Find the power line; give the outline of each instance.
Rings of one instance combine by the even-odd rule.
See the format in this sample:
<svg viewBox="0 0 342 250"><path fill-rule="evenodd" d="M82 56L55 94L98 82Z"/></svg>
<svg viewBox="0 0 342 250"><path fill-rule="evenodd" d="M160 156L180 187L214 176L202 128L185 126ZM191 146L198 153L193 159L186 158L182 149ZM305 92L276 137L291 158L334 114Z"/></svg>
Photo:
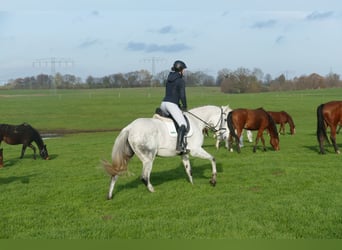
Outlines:
<svg viewBox="0 0 342 250"><path fill-rule="evenodd" d="M144 62L151 63L151 70L152 78L155 74L155 71L156 63L167 61L165 59L158 57L150 57L152 58L147 58L143 59Z"/></svg>
<svg viewBox="0 0 342 250"><path fill-rule="evenodd" d="M50 73L52 77L52 86L49 87L55 90L53 91L56 91L56 83L55 81L56 67L63 67L61 66L68 67L72 67L74 66L74 62L72 59L66 58L61 58L52 57L48 58L38 59L32 62L32 66L35 67L41 68L44 67L50 67Z"/></svg>
<svg viewBox="0 0 342 250"><path fill-rule="evenodd" d="M35 67L41 68L42 67L50 67L50 71L52 76L54 76L56 72L56 67L63 67L61 66L69 67L73 67L75 63L74 62L72 59L66 58L62 58L50 57L52 58L48 58L38 59L32 62L32 66Z"/></svg>

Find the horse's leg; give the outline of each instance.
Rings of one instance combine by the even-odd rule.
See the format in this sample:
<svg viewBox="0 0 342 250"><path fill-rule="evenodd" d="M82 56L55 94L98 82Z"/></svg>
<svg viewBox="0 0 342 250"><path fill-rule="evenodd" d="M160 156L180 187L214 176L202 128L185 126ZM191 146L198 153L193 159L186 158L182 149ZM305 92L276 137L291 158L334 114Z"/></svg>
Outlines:
<svg viewBox="0 0 342 250"><path fill-rule="evenodd" d="M25 144L24 143L22 147L20 159L22 159L24 155L27 145Z"/></svg>
<svg viewBox="0 0 342 250"><path fill-rule="evenodd" d="M285 134L285 127L284 123L280 123L279 135L280 134L286 135Z"/></svg>
<svg viewBox="0 0 342 250"><path fill-rule="evenodd" d="M330 138L334 147L335 152L338 154L340 154L340 152L336 142L336 126L330 126L331 129L330 134Z"/></svg>
<svg viewBox="0 0 342 250"><path fill-rule="evenodd" d="M217 150L219 149L220 141L219 137L216 137L216 142L215 146Z"/></svg>
<svg viewBox="0 0 342 250"><path fill-rule="evenodd" d="M141 181L143 182L150 192L154 192L154 189L150 181L150 176L152 169L153 160L143 161L143 168L142 172Z"/></svg>
<svg viewBox="0 0 342 250"><path fill-rule="evenodd" d="M233 152L233 140L234 140L231 134L228 136L227 143L228 141L228 147L227 147L230 152Z"/></svg>
<svg viewBox="0 0 342 250"><path fill-rule="evenodd" d="M264 140L263 134L261 134L261 138L260 136L263 146L263 150L266 151L265 138Z"/></svg>
<svg viewBox="0 0 342 250"><path fill-rule="evenodd" d="M112 176L111 179L110 183L109 190L108 194L107 199L112 199L113 195L114 187L116 182L118 178L118 175L114 175L116 176Z"/></svg>
<svg viewBox="0 0 342 250"><path fill-rule="evenodd" d="M0 148L0 168L4 167L3 166L3 148Z"/></svg>
<svg viewBox="0 0 342 250"><path fill-rule="evenodd" d="M339 126L336 133L339 134L340 131L342 126L340 124ZM1 143L1 142L0 141L0 143Z"/></svg>
<svg viewBox="0 0 342 250"><path fill-rule="evenodd" d="M240 142L240 138L242 133L242 129L237 129L236 132L235 140L237 145L237 152L240 153L241 151Z"/></svg>
<svg viewBox="0 0 342 250"><path fill-rule="evenodd" d="M183 154L182 157L182 161L186 172L189 178L190 183L193 184L192 172L191 167L190 161L189 159L189 155L187 154Z"/></svg>
<svg viewBox="0 0 342 250"><path fill-rule="evenodd" d="M259 129L257 133L256 139L255 142L253 149L254 154L256 151L257 145L259 141L259 137L260 139L262 137L263 139L262 135L263 131L262 129Z"/></svg>
<svg viewBox="0 0 342 250"><path fill-rule="evenodd" d="M249 130L247 130L247 134L248 140L249 142L253 142L253 135L251 131Z"/></svg>
<svg viewBox="0 0 342 250"><path fill-rule="evenodd" d="M229 141L229 137L226 137L224 141L225 141L225 146L229 151L233 152L233 148L230 148Z"/></svg>
<svg viewBox="0 0 342 250"><path fill-rule="evenodd" d="M34 156L33 156L35 160L36 158L36 148L33 144L29 144L29 146L34 152Z"/></svg>
<svg viewBox="0 0 342 250"><path fill-rule="evenodd" d="M216 178L217 174L216 163L215 158L207 152L202 148L200 147L201 148L191 149L190 150L190 154L194 157L198 157L204 159L209 159L212 165L212 177L210 181L210 184L213 186L217 185L216 184Z"/></svg>

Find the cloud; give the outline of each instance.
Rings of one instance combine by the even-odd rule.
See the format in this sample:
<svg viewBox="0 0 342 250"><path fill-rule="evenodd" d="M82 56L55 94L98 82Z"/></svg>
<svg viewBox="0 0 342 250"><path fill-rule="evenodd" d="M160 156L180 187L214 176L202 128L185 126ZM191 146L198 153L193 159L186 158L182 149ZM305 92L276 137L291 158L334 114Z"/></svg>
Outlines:
<svg viewBox="0 0 342 250"><path fill-rule="evenodd" d="M192 49L190 47L183 43L179 43L167 45L160 45L152 43L148 44L140 42L129 42L127 45L127 50L134 51L141 51L149 53L154 52L163 52L167 53L178 52L188 50Z"/></svg>
<svg viewBox="0 0 342 250"><path fill-rule="evenodd" d="M168 25L166 26L165 26L159 29L158 32L158 33L163 34L176 33L176 31L172 25Z"/></svg>
<svg viewBox="0 0 342 250"><path fill-rule="evenodd" d="M250 27L258 29L268 28L271 28L275 26L277 22L277 21L273 19L268 19L270 20L256 22Z"/></svg>
<svg viewBox="0 0 342 250"><path fill-rule="evenodd" d="M229 11L225 11L220 15L223 17L228 16L229 15Z"/></svg>
<svg viewBox="0 0 342 250"><path fill-rule="evenodd" d="M285 37L281 35L280 35L276 38L275 43L276 44L281 44L285 41Z"/></svg>
<svg viewBox="0 0 342 250"><path fill-rule="evenodd" d="M90 14L91 16L98 17L100 15L99 11L95 10L93 10Z"/></svg>
<svg viewBox="0 0 342 250"><path fill-rule="evenodd" d="M79 45L78 44L78 48L79 48L83 49L88 48L92 46L94 46L98 44L101 44L101 41L98 39L88 39L86 40Z"/></svg>
<svg viewBox="0 0 342 250"><path fill-rule="evenodd" d="M316 20L320 20L327 19L333 16L334 12L332 11L323 12L319 12L315 11L316 12L313 12L307 16L306 15L306 20L312 21Z"/></svg>

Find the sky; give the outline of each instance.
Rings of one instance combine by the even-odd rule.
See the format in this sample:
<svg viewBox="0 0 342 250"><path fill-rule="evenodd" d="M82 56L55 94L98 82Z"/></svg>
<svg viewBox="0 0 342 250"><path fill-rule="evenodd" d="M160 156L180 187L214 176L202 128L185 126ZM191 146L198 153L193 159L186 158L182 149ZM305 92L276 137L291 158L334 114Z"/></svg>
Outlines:
<svg viewBox="0 0 342 250"><path fill-rule="evenodd" d="M0 9L0 84L10 79L27 76L35 76L41 73L48 74L57 72L79 76L84 80L89 76L100 77L117 73L124 73L144 69L154 74L164 70L169 70L175 60L183 60L191 72L201 71L215 77L221 69L235 70L241 67L249 69L260 68L264 74L270 74L274 78L282 74L289 78L316 73L324 76L332 72L342 76L342 0L323 1L311 0L295 1L291 0L283 1L265 0L261 1L197 0L174 0L170 1L158 0L92 0L1 0Z"/></svg>

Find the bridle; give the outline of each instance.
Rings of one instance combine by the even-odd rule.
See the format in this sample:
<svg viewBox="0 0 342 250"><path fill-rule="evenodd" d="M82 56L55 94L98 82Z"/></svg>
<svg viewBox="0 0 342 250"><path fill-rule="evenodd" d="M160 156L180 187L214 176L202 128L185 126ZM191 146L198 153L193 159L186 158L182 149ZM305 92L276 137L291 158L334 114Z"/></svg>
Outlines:
<svg viewBox="0 0 342 250"><path fill-rule="evenodd" d="M227 129L224 126L225 121L226 123L226 118L227 114L223 111L222 107L220 107L221 115L220 113L220 118L217 122L216 125L213 126L209 123L203 120L203 119L189 111L183 111L191 115L205 124L209 129L215 133L219 132L222 133L221 131ZM217 126L219 126L219 129L216 129Z"/></svg>

